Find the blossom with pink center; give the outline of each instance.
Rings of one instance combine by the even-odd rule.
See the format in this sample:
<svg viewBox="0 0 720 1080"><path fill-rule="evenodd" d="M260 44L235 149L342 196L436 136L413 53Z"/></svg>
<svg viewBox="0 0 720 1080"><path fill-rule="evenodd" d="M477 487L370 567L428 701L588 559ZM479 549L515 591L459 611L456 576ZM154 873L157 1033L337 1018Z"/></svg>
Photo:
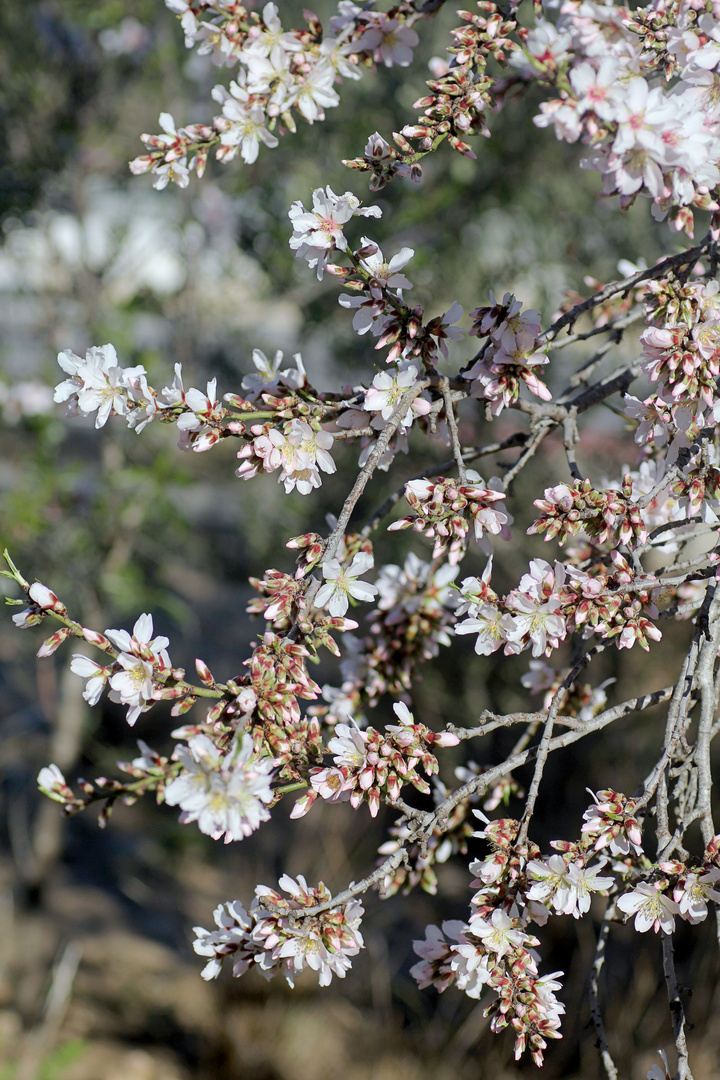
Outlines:
<svg viewBox="0 0 720 1080"><path fill-rule="evenodd" d="M414 250L404 247L388 261L385 260L382 252L368 237L362 237L361 241L363 248L374 247L375 251L360 260L360 265L372 276L371 293L380 291L377 287L399 290L412 288L412 284L405 276L399 272L410 260L414 254Z"/></svg>
<svg viewBox="0 0 720 1080"><path fill-rule="evenodd" d="M674 929L674 916L680 912L678 904L663 893L661 889L646 882L640 882L633 890L620 896L616 902L618 908L625 913L628 918L634 914L634 928L642 933L652 929L657 933L661 930L666 934L671 934Z"/></svg>
<svg viewBox="0 0 720 1080"><path fill-rule="evenodd" d="M713 887L720 879L720 869L713 867L700 874L694 872L688 873L674 889L673 896L679 907L679 912L682 918L694 924L705 920L708 912L708 901L720 903L720 892Z"/></svg>
<svg viewBox="0 0 720 1080"><path fill-rule="evenodd" d="M580 114L590 111L594 112L601 120L612 121L616 118L617 102L623 97L618 82L618 61L611 56L604 59L597 71L591 64L584 62L570 71L569 78L573 90L578 96L578 110Z"/></svg>

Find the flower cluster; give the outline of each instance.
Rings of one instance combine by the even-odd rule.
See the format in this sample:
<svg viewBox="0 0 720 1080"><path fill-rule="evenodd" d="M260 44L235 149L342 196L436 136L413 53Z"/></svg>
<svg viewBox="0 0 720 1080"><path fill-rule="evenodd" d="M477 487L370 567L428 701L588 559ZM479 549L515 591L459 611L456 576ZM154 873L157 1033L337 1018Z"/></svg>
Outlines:
<svg viewBox="0 0 720 1080"><path fill-rule="evenodd" d="M585 166L602 172L604 194L619 194L622 206L629 206L639 193L653 200L653 215L660 220L672 211L673 226L692 232L692 206L715 211L719 206L712 193L720 180L717 162L720 158L715 87L720 56L716 14L706 13L699 16L693 5L677 0L669 5L651 5L632 13L618 8L610 19L602 7L569 6L555 26L543 19L526 35L524 54L516 53L510 60L524 76L556 86L561 96L542 104L536 124L554 127L556 137L573 143L579 139L593 147ZM653 22L662 21L662 34L656 34Z"/></svg>
<svg viewBox="0 0 720 1080"><path fill-rule="evenodd" d="M504 66L508 55L518 48L518 43L509 37L517 28L514 16L505 17L491 0L482 0L477 5L481 12L458 11L465 24L451 31L454 42L448 49L451 61L437 60L433 63L435 77L427 82L429 93L417 100L412 107L423 111L417 122L405 126L401 133L393 133L399 152L391 149L377 132L369 140L363 156L343 162L352 169L371 173L370 185L372 190L380 189L396 176L408 176L417 181L422 173L417 160L446 140L455 151L472 159L476 156L466 140L470 137L489 134L485 114L495 103L495 81L487 71L487 61L492 58Z"/></svg>
<svg viewBox="0 0 720 1080"><path fill-rule="evenodd" d="M354 216L381 217L381 209L376 206L363 206L351 192L337 196L329 186L314 190L312 210L307 210L301 201L296 201L289 212L294 231L289 243L297 257L304 258L320 279L326 271L333 274L352 293L339 296L340 305L355 310L353 325L360 336L368 332L377 339L376 350L391 346L386 357L387 364L402 361L397 386L412 368L409 362L416 358L426 365L435 364L440 356L448 358L448 341L461 339L465 334L456 324L464 313L461 305L455 301L446 312L423 323L423 307L410 308L401 293L413 286L401 271L413 255L412 249L404 248L387 262L376 242L364 236L356 251L349 244L342 227ZM364 409L374 413L373 395L369 390L370 400L365 402ZM383 382L374 385L377 391L384 392L392 388ZM334 254L339 252L349 266L335 260Z"/></svg>
<svg viewBox="0 0 720 1080"><path fill-rule="evenodd" d="M246 164L256 161L261 143L272 149L279 141L274 131L296 131L295 113L310 124L324 119L324 110L340 104L335 85L343 79L360 79L362 69L357 62L382 49L384 63L408 63L410 44L418 42L414 31L402 28L396 19L382 28L369 28L366 21L351 16L335 37L324 37L317 17L306 11L306 29L284 32L275 3L266 3L261 14L247 10L239 3L227 4L217 0L201 5L212 18L198 22L197 11L183 0L166 0L182 17L188 47L199 44L199 53L213 52L220 63L236 67L236 77L227 86L215 85L211 96L222 108L209 124L194 124L176 129L173 118L166 112L159 117L163 134L141 136L148 150L129 164L133 174L152 172L156 189L163 189L170 180L185 188L193 168L202 177L210 150L215 147L217 160L230 161L239 153ZM395 31L400 51L382 44L391 41Z"/></svg>
<svg viewBox="0 0 720 1080"><path fill-rule="evenodd" d="M225 844L247 836L271 817L266 806L273 801L270 778L274 765L273 758L256 756L252 737L246 733L241 740L237 739L223 753L207 735L201 734L189 740L188 747L178 746L177 755L183 768L165 789L164 802L181 808L181 823L197 822L199 830L215 839L224 838Z"/></svg>
<svg viewBox="0 0 720 1080"><path fill-rule="evenodd" d="M478 475L470 473L467 478L469 483L461 483L441 477L434 481L423 479L409 481L405 489L405 497L413 513L389 525L389 531L410 528L434 540L433 559L446 554L450 565L456 565L465 554L467 533L471 521L476 539L485 551L488 542L484 537L502 535L509 539L508 516L493 505L506 498L505 493L486 485Z"/></svg>
<svg viewBox="0 0 720 1080"><path fill-rule="evenodd" d="M648 649L648 638L659 641L661 633L648 617L657 617L658 612L651 597L658 584L652 575L645 575L638 581L624 558L616 550L610 555L612 574L602 560L593 567L593 573L557 562L553 566L541 559L532 560L517 589L512 590L501 599L490 586L491 563L487 567L482 579L468 578L462 581L456 616L468 616L454 627L457 634L477 634L475 650L479 655L490 655L503 647L506 655L517 654L532 645L533 656L549 655L572 630L588 633L593 632L604 638L617 638L618 648L630 648L637 641L643 648Z"/></svg>
<svg viewBox="0 0 720 1080"><path fill-rule="evenodd" d="M428 776L438 772L438 762L429 747L457 745L457 736L448 732L434 733L423 724L417 724L407 706L402 702L392 705L400 724L387 727L384 735L372 727L362 731L357 725L338 724L327 748L333 756L334 766L310 770L311 790L297 802L292 815L298 817L306 813L318 797L334 802L349 800L354 808L367 801L372 817L377 815L381 800L395 802L403 785L410 784L423 794L431 791L428 782L416 772L419 765Z"/></svg>
<svg viewBox="0 0 720 1080"><path fill-rule="evenodd" d="M671 934L675 928L675 918L694 924L702 922L708 917L708 904L720 904L720 892L716 887L720 881L720 870L716 857L717 837L713 837L706 849L701 863L689 866L677 860L665 861L652 868L648 878L647 871L630 891L624 893L617 899L617 906L624 914L627 921L633 917L634 928L642 934L651 930Z"/></svg>
<svg viewBox="0 0 720 1080"><path fill-rule="evenodd" d="M658 447L673 439L676 447L689 444L702 426L708 422L714 424L720 414L717 379L720 374L720 286L717 281L683 284L673 279L651 283L646 309L649 325L640 338L643 348L642 368L644 372L659 389L641 403L633 399L641 424L635 438L642 444L655 443Z"/></svg>
<svg viewBox="0 0 720 1080"><path fill-rule="evenodd" d="M379 217L382 210L325 185L290 207L290 249L317 274L335 279L354 329L383 358L370 375L337 391L316 391L298 353L292 365L255 349L239 393L218 395L217 381L186 389L179 363L171 385L155 391L143 366L122 368L112 344L58 357L65 376L54 397L101 428L113 414L139 433L155 420L177 426L180 448L204 451L232 437L242 480L274 473L287 494L310 494L333 473L338 442L361 442L358 473L327 533L306 531L285 545L298 553L295 570L263 569L247 611L262 618L262 633L225 684L198 658L195 683L174 666L147 613L129 631L84 628L48 586L5 572L25 593L13 621L21 629L55 620L37 655L47 657L72 637L101 650L100 661L76 651L70 669L85 680L84 699L95 706L106 692L126 708L129 725L163 699L174 717L208 706L172 733L178 748L165 758L140 742L140 756L120 766L128 779L78 780L75 793L56 764L40 770L39 786L69 814L102 800L101 823L114 805L152 793L207 835L227 843L253 834L285 795L294 794L293 820L318 802L401 811L374 871L334 899L326 887L283 876L277 891L259 885L249 911L235 900L218 907L213 930L196 929L195 948L213 979L229 955L235 976L255 966L268 978L314 969L322 986L345 974L362 945L359 894L377 884L383 897L418 885L433 893L438 866L477 839L485 848L470 864L472 896L467 920L429 928L413 973L420 985L455 986L477 999L488 990L492 1031L514 1028L516 1058L528 1049L538 1065L564 1014L557 973L542 976L534 930L558 915L579 920L606 898L608 921L624 917L640 932L672 933L677 919L700 924L720 899L720 843L710 816L710 740L717 734L708 679L717 646L720 501L720 303L715 246L720 218L720 17L697 0L658 0L639 10L571 0L530 27L486 0L454 32L448 61L435 58L420 121L394 134L393 148L376 132L351 167L369 174L373 191L398 175L419 179L421 158L445 141L469 158L471 136L488 135L487 113L537 83L554 93L536 121L569 142L584 141L609 193L628 206L639 193L653 200L653 214L691 232L693 207L714 212L708 236L698 245L651 266L620 264L625 279L607 284L585 279L595 296L568 295L549 329L510 292L470 312L477 351L452 370L450 343L464 338L458 301L432 318L410 302L412 247L381 248L353 219ZM252 163L301 117L311 125L339 102L337 86L374 65L407 66L418 39L413 26L438 6L401 0L387 12L341 0L327 35L310 11L301 30L285 31L273 2L252 13L237 0L166 0L181 20L187 42L232 71L233 81L212 91L220 112L211 122L178 129L167 112L132 171L152 173L156 188L202 174L209 154ZM554 839L543 852L529 834L547 755L626 715L672 700L659 762L634 799L610 788L593 793L578 840ZM475 727L435 731L410 712L424 666L456 635L471 635L478 655L533 653L522 686L545 695L544 712L482 713ZM679 696L671 687L606 708L612 681L591 680L595 653L613 640L619 650L660 640L657 619L697 617ZM493 572L492 537L509 538L515 477L554 464L535 455L543 438L561 430L571 480L544 478L528 533L564 548L562 562L533 558L514 588L499 591L508 567ZM619 393L635 430L634 458L619 481L581 472L575 457L579 415ZM419 477L391 490L360 527L370 482L409 446L411 431L451 447L451 462L418 466ZM411 530L434 541L431 563L409 554L402 565L384 564L374 532L404 492L409 509L388 531ZM551 350L602 334L609 338L575 373L556 400L539 376ZM456 769L454 790L440 780L441 749L514 726L510 755L498 763L491 747ZM522 820L481 814L525 797L514 774L529 764L534 773ZM472 532L488 558L483 572L453 587ZM339 686L322 685L309 674L323 647L339 658ZM655 810L661 854L653 864L640 831ZM384 727L370 713L388 694L397 722ZM499 418L497 441L464 437ZM703 827L704 853L690 854L691 828ZM487 483L465 463L491 457ZM627 330L645 314L634 353ZM469 396L482 404L461 416L455 407ZM543 662L566 643L557 666ZM508 465L502 454L520 448L520 457ZM624 352L607 366L624 334ZM472 812L485 826L472 832Z"/></svg>
<svg viewBox="0 0 720 1080"><path fill-rule="evenodd" d="M532 394L548 402L552 395L533 369L549 363L544 347L538 341L541 329L539 311L534 309L522 310L522 304L510 293L505 294L500 304L491 292L492 305L478 308L470 313L473 323L471 335L487 339L476 358L463 373L463 377L471 382L471 395L487 400L491 414L495 417L518 400L521 386L525 385Z"/></svg>
<svg viewBox="0 0 720 1080"><path fill-rule="evenodd" d="M251 479L260 472L274 472L280 470L278 481L282 483L287 494L294 490L304 495L321 486L321 472L331 474L335 472L335 463L329 451L334 442L333 435L322 428L317 421L310 422L296 417L284 422L280 428L269 423L252 425L247 429L250 439L237 454L242 463L235 472L238 477L245 480Z"/></svg>
<svg viewBox="0 0 720 1080"><path fill-rule="evenodd" d="M168 638L161 636L153 638L153 620L151 614L142 614L135 623L132 635L124 630L107 629L103 636L86 630L86 639L92 644L106 651L115 653L115 658L110 664L102 666L82 653L74 654L70 667L73 672L87 681L82 695L90 705L96 705L107 683L110 687L109 699L127 705L127 722L133 726L140 715L149 710L158 699L164 696L164 686L170 678L176 681L185 674L179 669L173 669L167 652Z"/></svg>
<svg viewBox="0 0 720 1080"><path fill-rule="evenodd" d="M528 530L529 534L544 534L545 540L556 539L561 546L571 537L584 532L601 544L609 541L614 544L622 544L632 548L645 543L647 539L647 530L641 508L632 501L633 492L632 477L628 473L623 478L621 490L612 490L601 491L594 489L589 480L576 480L573 485L561 484L545 490L543 499L534 500L534 505L543 512Z"/></svg>
<svg viewBox="0 0 720 1080"><path fill-rule="evenodd" d="M225 957L233 957L233 975L238 978L253 966L268 980L280 971L292 988L296 977L307 967L316 973L321 986L329 986L333 975L343 979L351 966L351 959L365 946L359 929L363 911L362 905L357 899L336 907L327 905L332 896L322 882L313 890L300 874L296 880L285 874L278 882L291 899L265 886L258 886L248 913L238 900L219 905L214 914L217 930L208 931L196 926L195 952L209 961L201 973L205 979L214 979L220 974ZM321 905L327 909L317 914L303 915L303 909L312 909Z"/></svg>

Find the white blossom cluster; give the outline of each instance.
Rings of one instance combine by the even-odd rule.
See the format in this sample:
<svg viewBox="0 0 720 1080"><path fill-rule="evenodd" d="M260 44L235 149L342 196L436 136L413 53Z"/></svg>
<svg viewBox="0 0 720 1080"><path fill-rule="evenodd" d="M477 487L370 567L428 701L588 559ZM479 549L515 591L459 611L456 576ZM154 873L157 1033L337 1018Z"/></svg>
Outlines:
<svg viewBox="0 0 720 1080"><path fill-rule="evenodd" d="M176 128L174 118L165 111L158 120L163 134L141 136L149 152L134 159L129 166L135 175L151 171L155 189L162 190L170 181L186 188L191 170L202 176L210 147L215 146L217 159L230 162L238 153L247 165L256 162L261 144L273 149L279 144L275 131L296 131L295 112L310 124L325 119L325 110L340 105L336 86L346 80L359 80L363 72L362 59L390 66L407 66L412 60L412 48L418 44L418 34L405 24L408 14L396 19L361 7L348 0L341 0L337 15L330 19L331 34L324 37L316 16L306 11L307 29L284 31L275 3L266 3L259 15L219 0L204 0L199 6L187 0L166 0L166 4L181 18L187 48L197 45L199 55L210 53L216 63L235 69L235 77L227 87L218 83L211 95L222 111L209 123Z"/></svg>
<svg viewBox="0 0 720 1080"><path fill-rule="evenodd" d="M166 786L164 799L167 804L181 807L181 823L197 822L200 831L226 843L248 836L271 817L267 807L274 797L270 784L275 763L271 757L260 757L256 754L252 736L246 732L241 738L235 738L224 754L206 734L199 734L189 740L188 747L178 746L177 754L183 770Z"/></svg>
<svg viewBox="0 0 720 1080"><path fill-rule="evenodd" d="M524 41L524 52L514 52L509 63L528 78L553 81L557 71L567 72L561 97L542 104L536 124L554 127L556 136L571 143L581 139L593 146L584 166L602 172L604 194L619 194L623 205L629 205L639 193L653 200L652 215L660 221L672 210L675 227L692 229L692 205L716 211L718 204L712 193L720 181L720 117L718 88L720 84L720 19L715 7L699 12L696 4L683 0L666 5L653 3L633 11L608 3L586 3L564 7L556 25L541 18ZM667 18L665 8L671 16L658 45L648 47L656 18Z"/></svg>
<svg viewBox="0 0 720 1080"><path fill-rule="evenodd" d="M279 881L280 888L290 896L290 900L265 886L258 886L248 913L239 901L219 905L214 914L217 930L208 931L196 926L195 952L209 960L202 972L204 979L215 979L220 973L225 957L232 957L233 975L237 978L253 966L268 980L280 971L292 988L298 975L307 967L315 972L321 986L330 985L333 975L344 979L354 956L365 946L359 927L364 912L361 902L352 899L344 905L330 906L322 913L303 916L303 909L327 904L331 896L322 883L315 889L309 888L302 874L294 879L285 874Z"/></svg>

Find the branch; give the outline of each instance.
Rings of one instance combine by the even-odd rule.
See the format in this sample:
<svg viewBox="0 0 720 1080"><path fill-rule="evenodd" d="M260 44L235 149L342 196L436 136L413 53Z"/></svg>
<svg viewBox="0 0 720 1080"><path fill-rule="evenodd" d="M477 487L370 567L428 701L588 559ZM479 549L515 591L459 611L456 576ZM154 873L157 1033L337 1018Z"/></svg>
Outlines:
<svg viewBox="0 0 720 1080"><path fill-rule="evenodd" d="M599 980L605 959L605 949L611 925L616 915L615 903L611 900L607 905L600 928L591 971L589 988L590 1010L597 1037L596 1042L608 1080L618 1080L618 1072L609 1050L599 1001L598 990Z"/></svg>
<svg viewBox="0 0 720 1080"><path fill-rule="evenodd" d="M643 281L659 278L675 268L695 261L711 244L711 235L709 231L699 244L685 251L668 257L651 267L637 272L624 279L609 284L559 317L539 338L552 341L565 326L572 326L582 314L600 305L615 295L628 292Z"/></svg>
<svg viewBox="0 0 720 1080"><path fill-rule="evenodd" d="M662 933L663 968L672 1020L675 1044L678 1058L677 1080L694 1080L689 1064L687 1044L685 1031L686 1019L684 1008L679 995L679 989L675 970L672 935Z"/></svg>

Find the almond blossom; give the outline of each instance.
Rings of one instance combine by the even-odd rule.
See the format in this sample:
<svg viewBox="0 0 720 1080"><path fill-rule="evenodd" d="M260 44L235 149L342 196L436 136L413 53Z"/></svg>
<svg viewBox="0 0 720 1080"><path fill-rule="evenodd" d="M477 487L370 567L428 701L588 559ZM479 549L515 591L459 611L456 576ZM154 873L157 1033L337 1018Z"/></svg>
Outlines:
<svg viewBox="0 0 720 1080"><path fill-rule="evenodd" d="M151 614L142 614L134 625L132 636L127 631L109 629L105 631L106 638L120 650L116 662L120 669L110 677L110 699L129 706L126 718L129 725L134 725L139 715L151 707L159 679L165 679L171 670L171 663L167 652L168 638L161 636L153 638L153 620ZM92 691L86 686L86 693L96 693L96 687ZM97 679L98 675L91 675L89 682Z"/></svg>
<svg viewBox="0 0 720 1080"><path fill-rule="evenodd" d="M708 912L708 901L720 903L720 891L712 887L720 880L720 869L713 867L700 874L694 872L688 873L673 891L673 898L678 905L680 917L694 924L705 920Z"/></svg>
<svg viewBox="0 0 720 1080"><path fill-rule="evenodd" d="M370 602L377 594L377 586L356 579L374 567L373 556L361 551L355 555L348 568L344 570L336 557L326 561L321 565L325 581L314 598L318 607L328 606L332 616L344 616L349 607L349 598Z"/></svg>
<svg viewBox="0 0 720 1080"><path fill-rule="evenodd" d="M228 843L247 836L271 817L266 805L272 802L271 775L275 766L272 758L256 756L252 735L246 733L223 754L205 734L200 734L189 740L188 747L178 746L177 755L183 769L165 789L164 800L169 805L181 807L181 823L197 822L201 832Z"/></svg>
<svg viewBox="0 0 720 1080"><path fill-rule="evenodd" d="M617 907L629 917L635 915L634 928L643 934L652 928L657 934L661 929L664 934L671 934L674 929L674 916L680 912L678 904L663 893L660 885L655 886L647 882L640 882L633 890L620 896L616 902Z"/></svg>
<svg viewBox="0 0 720 1080"><path fill-rule="evenodd" d="M265 886L257 886L249 912L237 901L219 905L214 914L217 931L208 931L196 926L195 952L209 960L202 973L205 979L217 978L226 957L233 957L233 975L238 978L254 965L265 978L270 979L280 970L292 988L296 977L306 966L317 973L320 985L329 985L333 975L343 978L351 966L351 959L365 946L359 926L364 912L362 905L357 899L330 908L318 916L302 917L303 908L312 908L329 900L331 895L321 882L315 890L310 888L301 874L295 879L283 874L278 885L291 899ZM272 905L273 911L264 905Z"/></svg>
<svg viewBox="0 0 720 1080"><path fill-rule="evenodd" d="M362 207L358 199L350 192L338 196L328 187L313 190L311 211L306 210L301 201L294 202L288 214L293 226L293 235L290 240L290 246L299 258L304 258L311 268L316 267L318 279L322 278L332 250L347 251L348 244L343 232L343 226L355 215L381 217L381 208L374 206Z"/></svg>

